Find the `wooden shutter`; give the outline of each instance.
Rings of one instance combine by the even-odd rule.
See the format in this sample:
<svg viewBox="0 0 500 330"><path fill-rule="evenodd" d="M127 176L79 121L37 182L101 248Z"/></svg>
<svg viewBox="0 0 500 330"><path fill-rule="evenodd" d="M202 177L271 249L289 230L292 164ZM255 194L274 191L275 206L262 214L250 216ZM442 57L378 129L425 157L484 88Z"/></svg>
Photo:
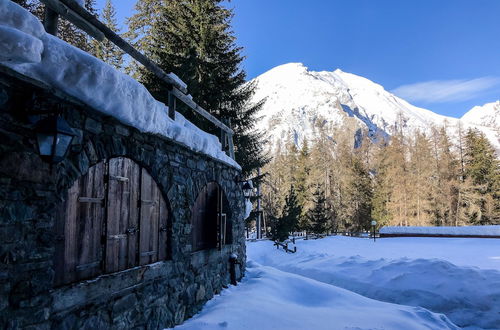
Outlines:
<svg viewBox="0 0 500 330"><path fill-rule="evenodd" d="M168 225L169 217L169 211L166 202L160 192L159 195L159 200L160 204L159 211L159 229L158 252L158 260L166 260L168 257L168 249L169 245L168 239L169 229Z"/></svg>
<svg viewBox="0 0 500 330"><path fill-rule="evenodd" d="M71 282L75 280L76 275L74 270L76 265L76 257L73 255L75 247L71 246L77 243L73 240L65 239L75 237L78 196L80 187L80 180L77 180L68 191L65 200L56 208L55 233L55 239L56 243L54 257L55 279L54 278L55 285L59 285ZM69 219L75 219L72 221Z"/></svg>
<svg viewBox="0 0 500 330"><path fill-rule="evenodd" d="M56 285L67 283L83 279L91 278L101 273L102 252L101 239L103 231L105 186L104 181L105 163L103 162L90 168L88 173L77 180L69 190L65 200L60 206L56 216L56 231L58 235L56 258L55 262L57 274L55 280Z"/></svg>
<svg viewBox="0 0 500 330"><path fill-rule="evenodd" d="M138 209L140 170L138 165L130 159L121 157L110 159L108 167L108 182L106 244L106 257L105 272L113 272L123 270L137 265L137 251L139 238L138 217Z"/></svg>
<svg viewBox="0 0 500 330"><path fill-rule="evenodd" d="M196 251L204 249L215 248L219 239L218 236L218 214L218 194L219 188L216 183L210 183L206 186L205 186L199 194L192 209L192 225L193 251Z"/></svg>
<svg viewBox="0 0 500 330"><path fill-rule="evenodd" d="M148 174L146 170L142 169L141 179L140 196L140 231L139 254L140 265L156 262L158 258L159 223L160 213L160 193L158 188L152 177Z"/></svg>

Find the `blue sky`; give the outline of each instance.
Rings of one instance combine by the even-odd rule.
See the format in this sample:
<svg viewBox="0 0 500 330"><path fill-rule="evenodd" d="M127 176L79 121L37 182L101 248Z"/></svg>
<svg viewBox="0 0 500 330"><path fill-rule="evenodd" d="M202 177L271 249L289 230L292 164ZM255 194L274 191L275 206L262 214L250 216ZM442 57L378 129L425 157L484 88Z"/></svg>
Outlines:
<svg viewBox="0 0 500 330"><path fill-rule="evenodd" d="M363 76L380 84L412 103L444 115L459 117L472 107L500 99L500 0L287 0L233 0L227 5L235 10L233 22L238 44L244 47L245 62L244 67L250 79L278 65L290 62L301 62L314 71L339 69ZM134 0L114 0L120 22L133 13ZM102 6L105 0L97 0L98 6Z"/></svg>

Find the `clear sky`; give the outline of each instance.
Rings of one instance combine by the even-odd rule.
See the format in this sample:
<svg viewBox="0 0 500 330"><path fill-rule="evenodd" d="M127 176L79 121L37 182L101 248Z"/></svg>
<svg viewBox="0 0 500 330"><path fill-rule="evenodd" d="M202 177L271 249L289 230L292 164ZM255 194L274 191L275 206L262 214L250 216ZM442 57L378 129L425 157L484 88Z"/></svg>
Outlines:
<svg viewBox="0 0 500 330"><path fill-rule="evenodd" d="M500 0L233 0L227 5L235 10L233 23L238 45L243 46L245 58L244 67L250 79L278 65L293 62L300 62L315 71L341 69L370 79L415 105L423 107L444 115L459 117L472 107L500 99ZM134 0L114 0L120 22L133 13ZM105 0L97 0L98 6L102 7Z"/></svg>

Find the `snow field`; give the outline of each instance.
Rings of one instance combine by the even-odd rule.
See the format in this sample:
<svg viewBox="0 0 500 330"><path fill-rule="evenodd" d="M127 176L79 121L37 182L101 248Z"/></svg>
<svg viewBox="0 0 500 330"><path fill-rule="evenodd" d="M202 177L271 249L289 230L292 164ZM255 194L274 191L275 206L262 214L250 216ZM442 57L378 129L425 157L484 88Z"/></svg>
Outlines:
<svg viewBox="0 0 500 330"><path fill-rule="evenodd" d="M235 329L312 329L317 330L348 329L459 329L443 315L433 313L419 307L404 306L381 302L366 298L343 289L307 278L248 261L245 279L237 286L232 286L208 302L200 313L174 329Z"/></svg>
<svg viewBox="0 0 500 330"><path fill-rule="evenodd" d="M274 267L282 271L296 274L351 291L376 300L411 306L423 307L433 312L445 314L456 325L471 329L500 329L500 239L450 238L390 238L378 239L375 243L371 240L345 237L329 237L321 240L297 241L298 252L294 254L286 254L273 248L271 242L255 242L248 245L248 258L264 265Z"/></svg>
<svg viewBox="0 0 500 330"><path fill-rule="evenodd" d="M206 154L239 169L241 168L236 162L224 153L217 137L201 130L177 112L175 121L168 117L168 109L166 105L155 100L145 87L130 77L98 59L46 33L38 19L23 8L9 0L0 0L0 63L22 74L45 83L50 86L61 90L89 105L104 114L112 116L127 125L133 126L143 132L158 134L174 140L197 152Z"/></svg>
<svg viewBox="0 0 500 330"><path fill-rule="evenodd" d="M458 325L467 329L500 329L500 239L452 238L387 238L374 240L358 238L337 236L314 240L297 240L298 253L288 254L276 249L270 241L247 242L247 274L239 286L232 286L208 302L200 313L174 329L404 329L458 329Z"/></svg>

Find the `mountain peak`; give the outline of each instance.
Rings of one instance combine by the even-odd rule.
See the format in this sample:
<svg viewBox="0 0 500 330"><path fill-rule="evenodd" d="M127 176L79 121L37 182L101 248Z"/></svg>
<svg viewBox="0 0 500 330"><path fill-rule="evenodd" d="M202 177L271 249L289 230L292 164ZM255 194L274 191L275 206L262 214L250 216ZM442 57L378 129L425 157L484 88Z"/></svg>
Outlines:
<svg viewBox="0 0 500 330"><path fill-rule="evenodd" d="M494 127L500 128L500 100L494 101L496 102L487 103L482 106L475 106L460 118L465 121L473 123L478 125Z"/></svg>
<svg viewBox="0 0 500 330"><path fill-rule="evenodd" d="M256 102L266 99L261 113L263 117L258 124L259 128L270 135L271 148L291 139L298 145L305 139L310 141L315 139L321 127L325 127L329 130L348 122L356 126L356 130L367 130L369 135L373 137L389 135L397 126L410 130L430 131L433 125L445 125L452 130L458 123L458 119L442 116L431 111L414 106L386 90L380 85L366 78L337 69L333 71L310 72L303 63L288 63L274 68L255 78L257 86L253 99ZM494 128L475 125L470 121L462 120L463 125L467 127L478 127L489 136L499 150L499 144L494 137Z"/></svg>

